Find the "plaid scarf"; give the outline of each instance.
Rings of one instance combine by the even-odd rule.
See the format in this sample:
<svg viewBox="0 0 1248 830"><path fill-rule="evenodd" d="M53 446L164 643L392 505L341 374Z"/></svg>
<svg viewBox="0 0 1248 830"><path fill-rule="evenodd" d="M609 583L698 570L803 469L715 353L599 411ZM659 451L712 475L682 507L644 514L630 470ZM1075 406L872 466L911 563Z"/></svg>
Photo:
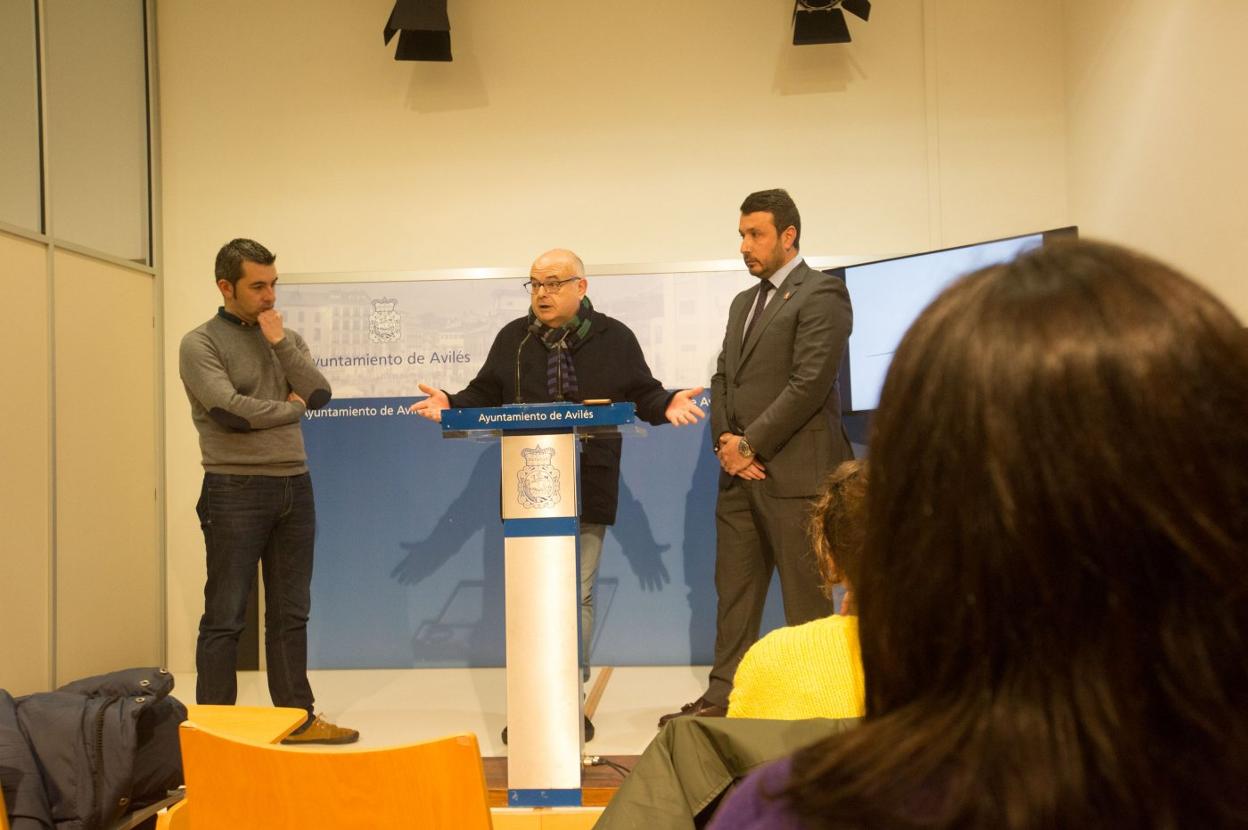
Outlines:
<svg viewBox="0 0 1248 830"><path fill-rule="evenodd" d="M547 378L547 391L554 401L579 400L580 396L578 381L571 355L587 337L591 327L593 308L588 296L582 298L579 312L559 328L550 328L542 325L537 338L548 351ZM537 321L531 309L528 316L531 325Z"/></svg>

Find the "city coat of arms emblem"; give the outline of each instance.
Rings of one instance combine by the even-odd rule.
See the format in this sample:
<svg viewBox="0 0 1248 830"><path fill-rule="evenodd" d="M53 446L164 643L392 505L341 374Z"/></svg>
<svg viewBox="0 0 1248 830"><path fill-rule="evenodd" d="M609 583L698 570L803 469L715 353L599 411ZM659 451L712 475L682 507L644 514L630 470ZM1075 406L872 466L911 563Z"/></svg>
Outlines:
<svg viewBox="0 0 1248 830"><path fill-rule="evenodd" d="M397 299L380 298L372 301L373 308L369 320L369 340L374 343L386 343L398 341L401 336L401 314L395 310Z"/></svg>
<svg viewBox="0 0 1248 830"><path fill-rule="evenodd" d="M518 484L518 500L523 507L530 509L546 508L556 506L560 500L560 474L558 469L551 464L556 449L549 447L532 447L520 450L526 464L517 472Z"/></svg>

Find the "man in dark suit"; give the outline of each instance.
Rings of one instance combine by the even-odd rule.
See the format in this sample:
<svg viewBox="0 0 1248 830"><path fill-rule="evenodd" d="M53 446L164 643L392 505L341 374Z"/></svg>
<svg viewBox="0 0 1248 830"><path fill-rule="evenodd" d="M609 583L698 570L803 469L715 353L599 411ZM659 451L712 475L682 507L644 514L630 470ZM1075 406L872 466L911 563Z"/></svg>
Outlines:
<svg viewBox="0 0 1248 830"><path fill-rule="evenodd" d="M773 569L779 570L786 621L792 626L833 613L832 602L824 594L806 532L808 504L829 472L854 455L840 419L838 371L852 325L852 310L844 281L808 267L799 254L801 223L796 205L785 190L754 192L743 201L739 226L742 259L759 284L738 294L731 305L725 338L712 381L711 432L721 468L716 514L717 548L715 581L718 597L715 654L707 691L697 700L660 719L660 726L676 716L724 716L737 663L758 637L763 608Z"/></svg>

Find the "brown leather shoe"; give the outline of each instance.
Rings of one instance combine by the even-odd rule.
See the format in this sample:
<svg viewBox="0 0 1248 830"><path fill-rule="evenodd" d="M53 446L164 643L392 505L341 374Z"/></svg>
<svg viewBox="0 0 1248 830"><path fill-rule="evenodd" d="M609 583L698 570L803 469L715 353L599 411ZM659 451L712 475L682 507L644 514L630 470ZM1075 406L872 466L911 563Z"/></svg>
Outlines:
<svg viewBox="0 0 1248 830"><path fill-rule="evenodd" d="M329 722L317 714L310 724L300 732L294 733L284 739L281 744L291 745L312 744L326 744L333 745L353 743L358 740L359 734L357 730L341 727Z"/></svg>
<svg viewBox="0 0 1248 830"><path fill-rule="evenodd" d="M698 717L725 717L728 709L725 705L712 703L703 696L692 702L684 705L679 711L663 715L657 723L660 728L673 719L687 716Z"/></svg>

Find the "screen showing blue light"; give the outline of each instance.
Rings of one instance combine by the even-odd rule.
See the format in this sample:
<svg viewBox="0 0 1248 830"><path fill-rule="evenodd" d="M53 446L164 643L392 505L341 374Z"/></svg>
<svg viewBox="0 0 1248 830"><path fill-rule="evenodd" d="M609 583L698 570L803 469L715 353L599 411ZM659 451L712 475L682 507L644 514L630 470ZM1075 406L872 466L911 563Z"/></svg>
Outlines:
<svg viewBox="0 0 1248 830"><path fill-rule="evenodd" d="M848 344L849 383L847 409L858 411L875 409L891 359L905 332L923 309L948 285L962 275L987 266L1008 261L1020 254L1043 243L1044 233L1037 233L1018 237L846 267L843 271L853 306L854 324Z"/></svg>

